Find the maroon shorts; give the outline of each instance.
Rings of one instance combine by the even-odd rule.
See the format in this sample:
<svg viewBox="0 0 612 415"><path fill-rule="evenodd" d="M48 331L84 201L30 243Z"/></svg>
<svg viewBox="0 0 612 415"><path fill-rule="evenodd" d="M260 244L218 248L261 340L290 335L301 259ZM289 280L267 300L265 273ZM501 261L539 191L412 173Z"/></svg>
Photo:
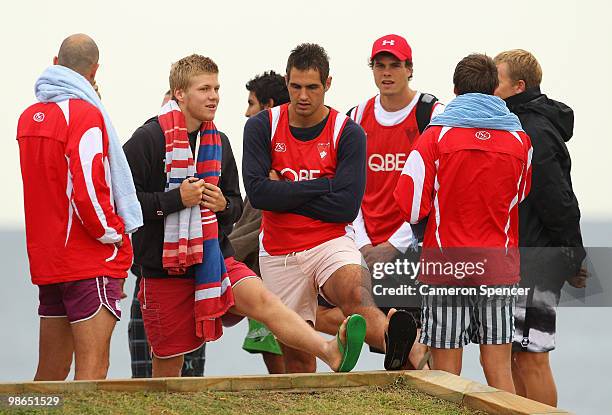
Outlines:
<svg viewBox="0 0 612 415"><path fill-rule="evenodd" d="M195 283L193 278L149 278L145 276L141 279L138 297L141 308L146 335L154 355L159 358L168 358L185 354L198 349L205 343L201 338L196 336L194 301ZM244 264L235 260L232 256L225 259L226 268L232 286L234 287L247 278L258 278L255 273ZM234 325L243 318L229 313L223 319L225 325Z"/></svg>
<svg viewBox="0 0 612 415"><path fill-rule="evenodd" d="M38 316L51 318L60 317L67 317L70 323L74 323L86 320L94 316L104 305L119 321L121 316L120 299L121 299L123 279L102 276L95 278L39 286L39 303Z"/></svg>

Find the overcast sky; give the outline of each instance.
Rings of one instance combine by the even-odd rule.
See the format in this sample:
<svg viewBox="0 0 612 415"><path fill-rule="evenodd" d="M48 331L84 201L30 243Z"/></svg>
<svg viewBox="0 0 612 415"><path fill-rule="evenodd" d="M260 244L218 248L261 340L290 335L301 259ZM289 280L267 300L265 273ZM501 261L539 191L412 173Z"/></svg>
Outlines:
<svg viewBox="0 0 612 415"><path fill-rule="evenodd" d="M242 133L247 94L244 84L255 75L270 69L283 72L290 49L303 42L315 42L324 46L331 58L332 86L326 98L327 104L343 111L377 93L367 61L373 40L385 34L396 33L405 36L413 49L414 70L413 89L432 93L447 103L452 97L452 73L457 62L470 52L484 52L492 56L501 51L514 48L527 49L536 55L544 70L542 89L551 97L569 104L576 112L575 135L568 145L573 159L572 175L584 220L612 219L611 174L612 141L607 125L610 113L605 104L611 95L612 35L609 20L611 8L606 1L446 1L425 2L389 1L229 2L185 1L181 2L131 1L97 3L97 7L81 1L21 1L5 4L0 32L5 97L0 102L0 134L6 141L3 207L0 211L0 227L23 227L23 206L18 147L14 137L19 114L34 101L33 86L36 79L51 62L62 40L69 34L83 32L93 37L101 51L97 80L105 104L123 141L148 118L155 115L168 84L170 63L194 52L211 57L220 66L221 100L216 119L217 127L228 134L239 164L242 152Z"/></svg>

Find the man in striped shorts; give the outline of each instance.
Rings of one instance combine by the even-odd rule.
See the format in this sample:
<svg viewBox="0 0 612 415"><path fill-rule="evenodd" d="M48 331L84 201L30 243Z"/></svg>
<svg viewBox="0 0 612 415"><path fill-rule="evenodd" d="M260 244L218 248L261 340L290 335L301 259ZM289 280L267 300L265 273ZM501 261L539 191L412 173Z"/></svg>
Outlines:
<svg viewBox="0 0 612 415"><path fill-rule="evenodd" d="M514 286L519 280L518 225L518 205L529 192L531 171L530 164L532 151L529 137L525 134L517 117L509 112L504 102L493 94L498 84L496 65L487 55L473 54L462 59L456 67L453 79L457 97L447 105L445 112L433 118L408 158L395 191L395 197L406 219L414 224L430 216L426 226L419 272L420 293L423 297L421 342L432 348L433 368L460 375L463 346L473 342L480 345L481 359L487 381L491 386L514 393L510 361L513 332L513 309L517 290Z"/></svg>

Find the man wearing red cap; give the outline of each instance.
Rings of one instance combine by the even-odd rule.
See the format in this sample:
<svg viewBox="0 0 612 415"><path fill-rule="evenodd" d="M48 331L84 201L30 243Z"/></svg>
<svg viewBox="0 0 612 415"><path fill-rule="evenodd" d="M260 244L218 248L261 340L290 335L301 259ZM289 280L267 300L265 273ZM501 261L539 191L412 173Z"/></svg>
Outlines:
<svg viewBox="0 0 612 415"><path fill-rule="evenodd" d="M369 64L380 93L350 110L350 117L363 127L367 135L367 176L365 193L358 216L355 222L356 242L371 270L376 267L376 263L393 262L397 259L413 262L418 261L417 238L415 234L408 223L404 221L389 189L394 189L409 154L418 138L433 116L443 111L444 107L433 95L419 92L409 86L413 73L412 51L405 38L391 33L378 39L373 44ZM402 304L392 304L393 299L378 297L376 302L383 308L392 306L407 308L416 320L420 321L420 300L416 297L409 300L402 296ZM416 343L409 358L412 367L423 367L426 347ZM385 278L383 285L394 284L394 278ZM402 277L402 283L413 281L407 277Z"/></svg>

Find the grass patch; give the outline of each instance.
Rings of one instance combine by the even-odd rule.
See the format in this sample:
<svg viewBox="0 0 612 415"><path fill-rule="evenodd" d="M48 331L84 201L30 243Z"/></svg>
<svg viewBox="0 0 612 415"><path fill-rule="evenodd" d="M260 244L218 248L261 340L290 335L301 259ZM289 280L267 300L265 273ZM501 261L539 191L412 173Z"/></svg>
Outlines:
<svg viewBox="0 0 612 415"><path fill-rule="evenodd" d="M56 409L10 409L10 414L59 414L154 414L161 415L204 414L278 415L289 414L345 414L349 415L362 414L421 414L432 415L485 414L419 392L404 385L399 378L397 383L388 386L378 387L349 388L294 392L286 391L205 392L191 393L143 392L131 393L98 391L96 392L63 394L63 407Z"/></svg>

